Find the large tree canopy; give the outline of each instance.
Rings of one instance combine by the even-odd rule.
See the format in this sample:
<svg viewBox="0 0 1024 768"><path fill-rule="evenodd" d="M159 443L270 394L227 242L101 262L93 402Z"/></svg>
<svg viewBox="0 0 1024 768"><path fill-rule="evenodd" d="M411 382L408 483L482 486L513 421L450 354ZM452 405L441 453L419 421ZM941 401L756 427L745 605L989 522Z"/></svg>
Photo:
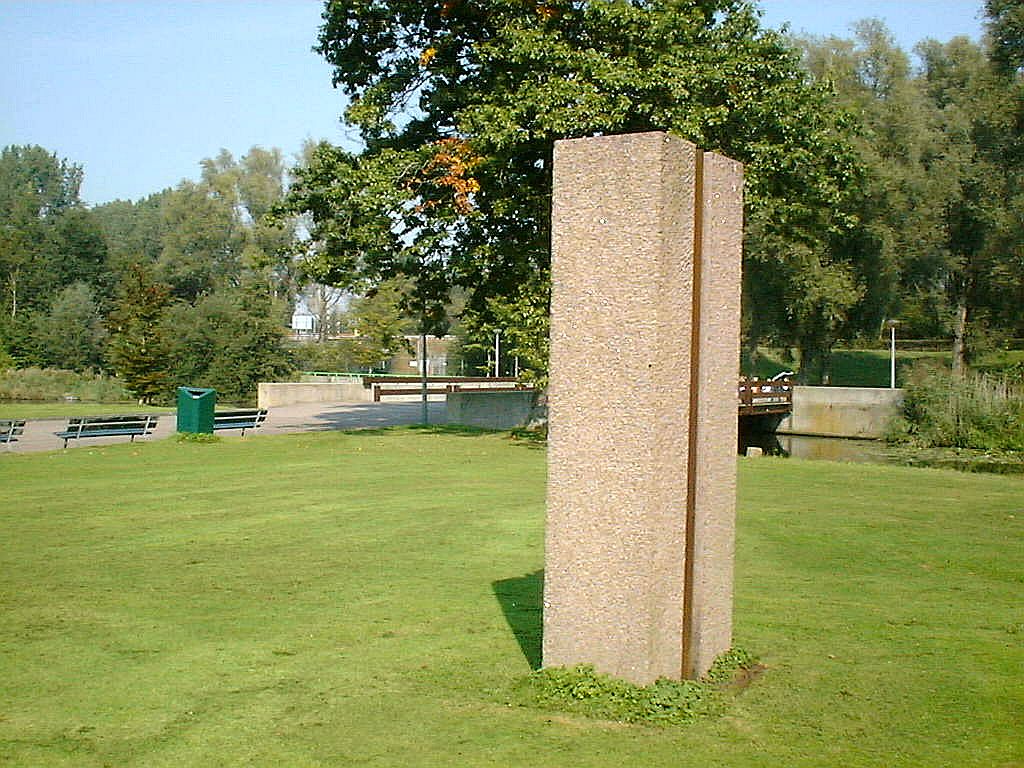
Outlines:
<svg viewBox="0 0 1024 768"><path fill-rule="evenodd" d="M337 0L326 4L318 49L334 67L334 81L352 100L345 118L360 130L366 148L356 155L323 144L298 173L287 207L311 214L314 273L343 286L403 273L413 278L413 304L427 315L454 282L470 289L467 312L479 328L496 321L494 308L522 302L532 309L546 300L550 234L551 153L555 139L663 129L746 163L748 218L748 326L753 336L773 336L803 344L811 354L832 336L862 292L855 255L847 243L856 224L850 197L860 178L842 114L801 68L799 57L781 36L761 28L752 6L739 0L550 0L449 0L435 4L403 0ZM782 290L769 300L768 285Z"/></svg>
<svg viewBox="0 0 1024 768"><path fill-rule="evenodd" d="M1016 70L1024 67L1024 4L1019 0L985 0L985 9L988 20L988 28L991 41L993 62L1006 70Z"/></svg>

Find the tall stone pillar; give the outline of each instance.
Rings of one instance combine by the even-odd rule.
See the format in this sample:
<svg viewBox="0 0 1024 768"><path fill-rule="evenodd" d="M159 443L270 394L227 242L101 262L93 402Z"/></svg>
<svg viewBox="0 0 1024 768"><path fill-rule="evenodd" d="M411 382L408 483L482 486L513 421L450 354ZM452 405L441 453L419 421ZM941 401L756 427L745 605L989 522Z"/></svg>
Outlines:
<svg viewBox="0 0 1024 768"><path fill-rule="evenodd" d="M644 685L658 678L696 678L705 673L716 655L730 647L736 461L742 219L742 165L661 132L560 141L555 146L553 214L548 507L545 566L543 660L545 666L592 664L600 671Z"/></svg>

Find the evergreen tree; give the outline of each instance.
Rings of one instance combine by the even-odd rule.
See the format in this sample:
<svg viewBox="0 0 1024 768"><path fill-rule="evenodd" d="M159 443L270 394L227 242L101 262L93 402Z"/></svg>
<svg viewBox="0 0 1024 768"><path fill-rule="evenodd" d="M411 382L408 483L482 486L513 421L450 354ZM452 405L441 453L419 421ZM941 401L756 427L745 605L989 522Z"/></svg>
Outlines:
<svg viewBox="0 0 1024 768"><path fill-rule="evenodd" d="M154 280L148 267L137 262L127 270L114 311L110 318L111 339L109 356L115 370L142 404L170 398L172 384L170 350L162 322L164 314L170 302L170 288Z"/></svg>

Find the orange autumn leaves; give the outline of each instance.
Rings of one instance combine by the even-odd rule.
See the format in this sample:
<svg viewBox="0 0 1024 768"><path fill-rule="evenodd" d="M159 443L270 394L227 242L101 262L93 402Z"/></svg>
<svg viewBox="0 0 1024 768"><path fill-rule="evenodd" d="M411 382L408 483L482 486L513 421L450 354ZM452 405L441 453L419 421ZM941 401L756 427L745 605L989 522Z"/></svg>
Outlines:
<svg viewBox="0 0 1024 768"><path fill-rule="evenodd" d="M421 54L419 59L420 67L427 67L437 54L437 48L432 46L424 50Z"/></svg>
<svg viewBox="0 0 1024 768"><path fill-rule="evenodd" d="M468 140L460 138L445 138L432 143L433 153L411 182L409 186L422 193L425 187L433 187L443 195L436 199L427 199L418 206L418 210L425 211L441 205L444 197L450 196L452 206L458 214L466 215L473 211L472 195L479 191L480 185L478 181L472 174L473 169L483 161L483 157L475 153Z"/></svg>

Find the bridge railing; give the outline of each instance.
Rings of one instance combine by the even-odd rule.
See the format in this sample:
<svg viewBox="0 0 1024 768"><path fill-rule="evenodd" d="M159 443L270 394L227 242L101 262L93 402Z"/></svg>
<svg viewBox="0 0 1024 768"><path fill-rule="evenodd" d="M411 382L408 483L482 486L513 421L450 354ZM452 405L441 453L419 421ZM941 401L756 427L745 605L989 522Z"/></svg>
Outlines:
<svg viewBox="0 0 1024 768"><path fill-rule="evenodd" d="M741 415L750 414L787 413L792 410L793 384L789 378L768 380L755 377L741 377L738 386L738 403Z"/></svg>

